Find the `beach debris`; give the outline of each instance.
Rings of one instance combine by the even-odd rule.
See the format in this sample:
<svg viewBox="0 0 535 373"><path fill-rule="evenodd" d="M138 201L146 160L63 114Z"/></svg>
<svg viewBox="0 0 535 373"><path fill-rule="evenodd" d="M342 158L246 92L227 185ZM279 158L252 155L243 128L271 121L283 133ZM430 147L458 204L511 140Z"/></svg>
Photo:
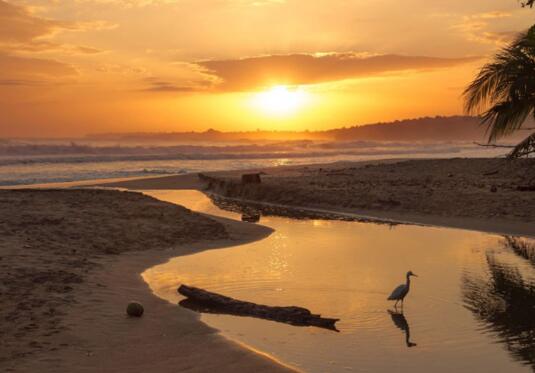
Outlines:
<svg viewBox="0 0 535 373"><path fill-rule="evenodd" d="M142 316L144 312L144 308L140 303L136 302L130 302L127 307L126 311L129 316L134 317L140 317Z"/></svg>
<svg viewBox="0 0 535 373"><path fill-rule="evenodd" d="M192 310L203 313L223 314L252 317L285 323L296 326L312 326L337 331L335 324L340 319L330 318L324 318L317 314L312 314L308 309L294 306L269 306L238 300L202 289L185 285L181 285L177 290L179 294L188 298L179 302L179 305Z"/></svg>
<svg viewBox="0 0 535 373"><path fill-rule="evenodd" d="M260 221L261 214L259 212L253 211L245 211L242 213L241 220L245 222L256 223Z"/></svg>
<svg viewBox="0 0 535 373"><path fill-rule="evenodd" d="M496 193L497 191L497 187L494 185L492 185L490 189L490 190L492 193Z"/></svg>
<svg viewBox="0 0 535 373"><path fill-rule="evenodd" d="M261 180L260 173L253 173L249 174L242 174L241 178L242 184L260 184L261 182Z"/></svg>

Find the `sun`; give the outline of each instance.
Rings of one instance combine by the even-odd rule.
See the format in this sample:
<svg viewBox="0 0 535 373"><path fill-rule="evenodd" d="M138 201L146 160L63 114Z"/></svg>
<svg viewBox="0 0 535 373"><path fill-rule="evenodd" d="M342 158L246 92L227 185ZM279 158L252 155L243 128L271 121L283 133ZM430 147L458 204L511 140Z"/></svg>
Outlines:
<svg viewBox="0 0 535 373"><path fill-rule="evenodd" d="M278 116L286 116L294 113L305 105L308 100L308 94L301 88L296 88L290 89L289 87L282 85L276 85L265 91L255 94L253 98L253 103L256 108L269 115Z"/></svg>

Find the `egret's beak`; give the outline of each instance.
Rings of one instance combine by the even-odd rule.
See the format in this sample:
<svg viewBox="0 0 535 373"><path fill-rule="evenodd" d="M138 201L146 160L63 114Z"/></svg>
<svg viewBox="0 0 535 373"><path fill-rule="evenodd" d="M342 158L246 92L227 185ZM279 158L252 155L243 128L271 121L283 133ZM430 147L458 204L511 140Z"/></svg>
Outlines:
<svg viewBox="0 0 535 373"><path fill-rule="evenodd" d="M415 274L411 274L413 275L412 276L417 277L419 276Z"/></svg>

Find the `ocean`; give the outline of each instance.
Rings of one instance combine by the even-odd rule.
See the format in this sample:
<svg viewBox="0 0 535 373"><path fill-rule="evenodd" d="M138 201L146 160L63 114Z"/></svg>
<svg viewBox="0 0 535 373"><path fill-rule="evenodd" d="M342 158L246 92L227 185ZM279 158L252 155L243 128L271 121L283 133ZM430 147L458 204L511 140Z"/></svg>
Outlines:
<svg viewBox="0 0 535 373"><path fill-rule="evenodd" d="M437 143L405 143L360 141L348 142L329 142L295 141L260 143L206 143L184 144L116 144L51 140L13 140L0 143L0 186L11 186L115 178L138 177L157 175L175 174L292 165L328 163L344 161L360 161L393 158L440 158L463 157L494 157L503 156L507 153L507 149L481 147L470 143L451 142Z"/></svg>

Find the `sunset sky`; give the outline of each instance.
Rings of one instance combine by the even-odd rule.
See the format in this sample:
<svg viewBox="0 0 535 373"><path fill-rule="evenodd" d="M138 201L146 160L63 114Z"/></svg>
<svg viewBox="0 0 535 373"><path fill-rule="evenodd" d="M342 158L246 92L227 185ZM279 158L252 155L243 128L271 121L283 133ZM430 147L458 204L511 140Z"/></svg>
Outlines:
<svg viewBox="0 0 535 373"><path fill-rule="evenodd" d="M97 132L173 131L217 129L222 130L254 130L258 128L281 130L325 129L363 123L433 115L462 114L460 94L484 60L506 42L533 23L535 10L522 9L516 0L141 0L0 0L0 136L75 136Z"/></svg>

